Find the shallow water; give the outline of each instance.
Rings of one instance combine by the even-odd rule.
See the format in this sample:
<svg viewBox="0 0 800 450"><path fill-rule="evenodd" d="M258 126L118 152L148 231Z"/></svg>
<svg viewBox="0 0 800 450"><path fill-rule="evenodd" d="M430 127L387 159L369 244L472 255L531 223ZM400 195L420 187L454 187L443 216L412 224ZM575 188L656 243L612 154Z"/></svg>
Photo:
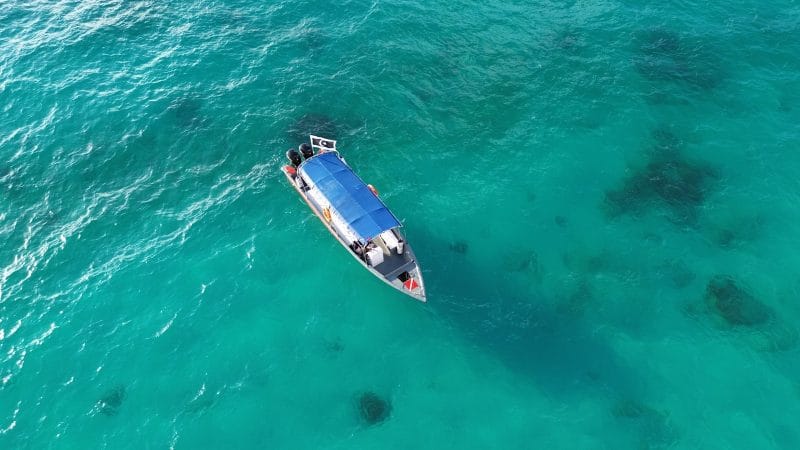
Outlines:
<svg viewBox="0 0 800 450"><path fill-rule="evenodd" d="M793 2L657 5L640 2L453 2L435 7L421 2L288 2L269 4L248 1L142 2L0 2L0 448L532 448L798 448L800 407L799 201L800 83L800 8ZM284 150L311 131L337 138L343 155L400 216L424 270L430 303L421 306L392 291L359 268L288 188L279 172ZM369 423L360 401L369 392L385 403L386 418Z"/></svg>

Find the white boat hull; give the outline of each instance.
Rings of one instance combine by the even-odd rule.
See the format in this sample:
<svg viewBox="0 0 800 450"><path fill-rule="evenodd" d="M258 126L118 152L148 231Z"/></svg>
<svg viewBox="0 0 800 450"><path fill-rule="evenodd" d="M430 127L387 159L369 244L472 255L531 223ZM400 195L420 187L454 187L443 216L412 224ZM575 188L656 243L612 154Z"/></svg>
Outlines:
<svg viewBox="0 0 800 450"><path fill-rule="evenodd" d="M426 302L426 296L423 278L412 249L408 244L404 243L403 253L408 255L410 260L407 267L403 267L410 277L411 283L402 281L391 273L385 274L368 264L352 250L348 244L334 228L332 223L299 186L296 181L297 177L291 166L283 166L281 169L290 184L319 219L326 228L356 261L379 279L399 291L421 302ZM403 238L399 230L393 230ZM414 287L409 289L409 285Z"/></svg>

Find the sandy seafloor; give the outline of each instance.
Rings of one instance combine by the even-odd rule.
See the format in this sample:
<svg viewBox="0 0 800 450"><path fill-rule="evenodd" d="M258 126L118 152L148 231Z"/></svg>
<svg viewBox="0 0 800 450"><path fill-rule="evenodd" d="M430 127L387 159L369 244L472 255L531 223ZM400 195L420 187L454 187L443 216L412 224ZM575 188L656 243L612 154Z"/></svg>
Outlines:
<svg viewBox="0 0 800 450"><path fill-rule="evenodd" d="M796 449L800 447L800 8L794 1L695 2L359 1L119 1L0 1L0 449L201 448ZM423 269L430 303L415 303L373 279L330 237L279 174L286 148L299 144L310 131L338 139L341 152L363 178L374 185L402 222ZM386 408L375 424L362 417L359 399L368 392Z"/></svg>

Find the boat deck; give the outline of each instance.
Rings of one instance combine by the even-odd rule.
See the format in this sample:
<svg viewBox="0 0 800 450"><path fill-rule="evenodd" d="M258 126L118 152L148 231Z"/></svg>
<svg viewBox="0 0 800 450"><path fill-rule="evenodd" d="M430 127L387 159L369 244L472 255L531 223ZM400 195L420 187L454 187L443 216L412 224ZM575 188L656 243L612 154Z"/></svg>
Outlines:
<svg viewBox="0 0 800 450"><path fill-rule="evenodd" d="M393 280L403 272L413 269L415 266L415 261L409 258L406 253L399 255L393 252L391 255L384 255L384 259L382 263L373 267L390 281Z"/></svg>

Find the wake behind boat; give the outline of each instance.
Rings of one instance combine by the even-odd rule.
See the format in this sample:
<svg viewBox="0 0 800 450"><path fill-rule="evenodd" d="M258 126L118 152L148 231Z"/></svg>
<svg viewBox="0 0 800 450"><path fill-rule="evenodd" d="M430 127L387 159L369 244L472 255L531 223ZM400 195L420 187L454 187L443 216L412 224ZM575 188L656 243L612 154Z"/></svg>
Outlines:
<svg viewBox="0 0 800 450"><path fill-rule="evenodd" d="M381 200L373 187L363 182L346 163L336 149L336 141L311 135L311 145L304 143L299 146L300 151L290 150L286 152L290 162L281 169L291 184L336 239L347 249L349 253L374 275L396 289L418 300L425 302L426 298L421 272L411 247L400 230L401 224Z"/></svg>

